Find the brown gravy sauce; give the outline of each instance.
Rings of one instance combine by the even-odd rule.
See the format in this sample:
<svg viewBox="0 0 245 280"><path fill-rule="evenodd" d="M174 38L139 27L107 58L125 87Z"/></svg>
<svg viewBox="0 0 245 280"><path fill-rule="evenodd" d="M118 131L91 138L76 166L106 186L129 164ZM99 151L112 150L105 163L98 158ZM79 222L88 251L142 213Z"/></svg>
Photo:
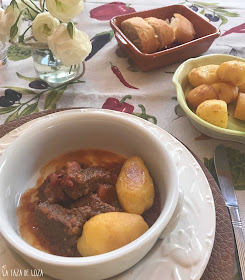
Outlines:
<svg viewBox="0 0 245 280"><path fill-rule="evenodd" d="M70 152L60 156L52 160L43 166L40 170L40 175L35 186L22 194L19 205L17 209L17 215L20 235L27 243L39 250L49 253L53 251L50 245L40 231L39 232L35 214L35 208L40 201L37 195L38 191L38 187L42 184L49 174L62 168L66 163L68 161L74 160L80 163L84 163L87 167L96 166L100 166L109 167L113 163L118 163L122 165L126 159L124 156L103 150L87 149L89 150L82 150ZM155 197L153 207L141 214L149 226L153 224L159 216L160 214L161 205L159 192L157 187L155 185Z"/></svg>

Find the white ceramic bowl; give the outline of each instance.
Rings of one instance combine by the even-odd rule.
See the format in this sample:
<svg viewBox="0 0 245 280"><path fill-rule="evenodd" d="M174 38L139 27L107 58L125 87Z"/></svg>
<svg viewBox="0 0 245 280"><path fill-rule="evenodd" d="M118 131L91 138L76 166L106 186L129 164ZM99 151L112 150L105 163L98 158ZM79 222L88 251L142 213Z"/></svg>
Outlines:
<svg viewBox="0 0 245 280"><path fill-rule="evenodd" d="M147 122L137 117L128 114L106 110L83 109L56 113L53 117L39 122L29 128L6 148L0 159L0 232L9 245L16 251L30 264L36 268L42 269L45 274L58 279L89 280L104 279L120 273L131 267L147 254L159 237L172 217L179 197L177 171L169 152L163 141L155 136L153 125L150 130ZM16 210L21 195L25 190L34 186L39 175L39 168L55 157L70 151L88 148L95 148L107 150L128 156L137 155L143 158L159 189L162 203L162 211L154 225L145 233L136 240L121 248L111 252L97 256L73 258L52 255L35 249L24 241L19 234L16 214Z"/></svg>

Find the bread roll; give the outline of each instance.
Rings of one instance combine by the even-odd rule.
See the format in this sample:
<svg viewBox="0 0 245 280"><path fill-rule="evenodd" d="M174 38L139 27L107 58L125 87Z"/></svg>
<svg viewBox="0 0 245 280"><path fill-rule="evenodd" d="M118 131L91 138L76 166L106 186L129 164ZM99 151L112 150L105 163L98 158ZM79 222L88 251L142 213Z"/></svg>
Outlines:
<svg viewBox="0 0 245 280"><path fill-rule="evenodd" d="M162 49L174 42L175 38L173 27L167 24L164 20L153 17L148 17L150 18L145 18L145 21L152 26L157 36L158 36L158 40L160 44L160 49Z"/></svg>
<svg viewBox="0 0 245 280"><path fill-rule="evenodd" d="M245 92L245 82L244 82L238 86L239 88L239 92L243 92L241 93Z"/></svg>
<svg viewBox="0 0 245 280"><path fill-rule="evenodd" d="M159 49L160 45L156 34L155 33L154 28L143 19L144 18L138 17L134 17L126 20L121 23L121 28L123 32L127 37L141 52L146 53L151 53L155 52Z"/></svg>
<svg viewBox="0 0 245 280"><path fill-rule="evenodd" d="M177 13L175 13L173 19L172 17L170 25L174 28L176 42L181 43L185 43L190 41L194 39L195 33L195 31L193 25L188 19L181 15Z"/></svg>

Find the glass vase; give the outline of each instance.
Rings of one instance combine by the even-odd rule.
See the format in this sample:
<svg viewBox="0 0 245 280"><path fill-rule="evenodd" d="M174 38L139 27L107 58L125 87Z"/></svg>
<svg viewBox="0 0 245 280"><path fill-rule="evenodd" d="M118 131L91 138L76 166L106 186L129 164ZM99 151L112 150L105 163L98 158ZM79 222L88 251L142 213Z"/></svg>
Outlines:
<svg viewBox="0 0 245 280"><path fill-rule="evenodd" d="M60 60L56 59L50 50L46 49L36 49L32 51L32 55L34 63L34 67L37 74L40 78L50 84L61 84L66 82L72 79L77 76L78 73L80 68L80 65L72 66L73 67L67 66L65 66Z"/></svg>
<svg viewBox="0 0 245 280"><path fill-rule="evenodd" d="M6 64L7 62L7 49L6 45L2 42L0 40L0 68Z"/></svg>

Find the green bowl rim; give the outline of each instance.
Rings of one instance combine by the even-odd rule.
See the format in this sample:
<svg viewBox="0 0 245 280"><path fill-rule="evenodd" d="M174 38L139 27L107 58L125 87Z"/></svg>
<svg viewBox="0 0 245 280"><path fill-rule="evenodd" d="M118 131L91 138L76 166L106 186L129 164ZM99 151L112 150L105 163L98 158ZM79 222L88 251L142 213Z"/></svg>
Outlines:
<svg viewBox="0 0 245 280"><path fill-rule="evenodd" d="M185 65L191 61L196 61L200 60L200 61L205 59L208 57L221 57L232 58L229 60L240 60L245 62L245 59L231 55L223 54L209 54L211 55L206 55L194 58L191 58L183 62L176 70L173 76L172 81L176 89L177 95L177 99L181 107L187 115L189 117L201 125L213 131L228 135L245 137L245 132L223 128L216 126L205 121L198 117L188 106L185 100L184 95L183 89L178 81L178 75Z"/></svg>

